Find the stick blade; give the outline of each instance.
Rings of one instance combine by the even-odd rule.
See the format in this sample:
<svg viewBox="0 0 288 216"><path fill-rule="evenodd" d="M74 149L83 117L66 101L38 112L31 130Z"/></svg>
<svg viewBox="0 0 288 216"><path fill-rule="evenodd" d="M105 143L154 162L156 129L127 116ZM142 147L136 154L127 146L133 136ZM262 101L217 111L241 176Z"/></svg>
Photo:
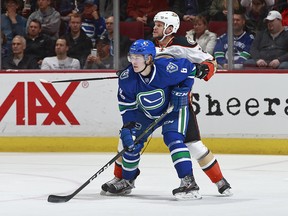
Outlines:
<svg viewBox="0 0 288 216"><path fill-rule="evenodd" d="M49 81L44 79L40 79L38 80L42 83L52 83Z"/></svg>
<svg viewBox="0 0 288 216"><path fill-rule="evenodd" d="M48 198L48 202L55 203L63 203L68 201L73 197L69 196L63 196L53 195L49 195Z"/></svg>

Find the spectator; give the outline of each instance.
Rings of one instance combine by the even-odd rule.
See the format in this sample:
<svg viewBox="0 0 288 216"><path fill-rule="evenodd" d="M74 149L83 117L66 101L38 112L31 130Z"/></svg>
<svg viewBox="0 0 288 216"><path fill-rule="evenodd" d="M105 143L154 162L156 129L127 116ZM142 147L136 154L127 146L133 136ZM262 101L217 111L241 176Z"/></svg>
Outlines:
<svg viewBox="0 0 288 216"><path fill-rule="evenodd" d="M83 0L61 0L56 0L54 4L54 8L60 13L61 21L60 25L59 34L61 36L67 33L67 32L69 28L69 24L70 16L74 14L80 13L80 15L83 11L83 4L84 6Z"/></svg>
<svg viewBox="0 0 288 216"><path fill-rule="evenodd" d="M127 5L127 20L125 21L136 21L141 22L147 27L145 30L145 35L146 37L152 33L152 30L154 26L154 22L153 19L156 14L160 11L168 10L169 6L167 0L149 0L151 1L143 0L136 0L138 1L132 0L128 0Z"/></svg>
<svg viewBox="0 0 288 216"><path fill-rule="evenodd" d="M113 67L113 57L110 53L110 41L107 36L103 36L98 39L97 38L96 45L97 51L96 55L94 54L93 53L88 56L87 59L86 63L84 67L86 69L112 69Z"/></svg>
<svg viewBox="0 0 288 216"><path fill-rule="evenodd" d="M12 54L9 55L3 59L2 65L2 69L6 69L6 70L10 69L14 70L23 69L36 69L38 68L37 64L37 60L34 57L27 54L24 54L24 51L26 47L26 41L24 37L20 35L17 35L13 38L12 43Z"/></svg>
<svg viewBox="0 0 288 216"><path fill-rule="evenodd" d="M100 13L105 19L113 15L113 0L99 0L99 9ZM121 5L122 4L118 5L121 6Z"/></svg>
<svg viewBox="0 0 288 216"><path fill-rule="evenodd" d="M253 1L254 0L241 0L240 2L243 7L247 8L252 7ZM269 7L273 6L275 4L275 0L264 0L265 5L267 5ZM276 0L277 2L280 0Z"/></svg>
<svg viewBox="0 0 288 216"><path fill-rule="evenodd" d="M200 45L202 49L212 55L213 55L214 48L216 44L217 35L214 33L209 31L208 28L208 24L207 20L204 16L200 15L199 16L195 16L194 23L194 29L191 30L187 32L186 36L189 41L195 41Z"/></svg>
<svg viewBox="0 0 288 216"><path fill-rule="evenodd" d="M250 54L250 48L254 38L253 34L249 33L244 30L245 28L245 17L243 13L234 13L233 18L233 22L234 44L233 50L234 60L234 64L235 68L240 68L242 67L244 62L251 57ZM229 34L225 33L218 38L217 41L214 51L214 56L218 64L219 69L220 68L227 69L228 64L228 35Z"/></svg>
<svg viewBox="0 0 288 216"><path fill-rule="evenodd" d="M60 16L59 12L55 10L51 5L50 7L51 1L52 0L37 0L38 9L29 16L27 23L27 30L28 32L28 27L31 21L31 20L36 19L40 21L42 26L42 34L44 34L55 40L59 37L60 21Z"/></svg>
<svg viewBox="0 0 288 216"><path fill-rule="evenodd" d="M244 66L255 66L263 68L269 67L268 68L288 69L288 31L285 30L282 24L282 15L277 11L273 10L270 11L264 21L267 22L267 29L257 33L254 41L251 47L251 53L252 59L246 61Z"/></svg>
<svg viewBox="0 0 288 216"><path fill-rule="evenodd" d="M40 68L43 59L46 57L55 55L54 49L53 48L55 45L55 41L46 35L41 34L41 23L38 19L34 19L32 20L31 20L29 25L27 34L25 38L26 38L26 45L25 54L34 55L37 60L39 67Z"/></svg>
<svg viewBox="0 0 288 216"><path fill-rule="evenodd" d="M120 66L118 67L122 68L126 67L129 63L127 57L127 53L129 52L129 48L132 44L132 41L127 37L123 35L120 35L120 50L119 54L120 58ZM107 30L104 35L107 35L110 41L110 53L113 57L114 55L114 44L113 40L114 22L114 18L115 17L111 16L106 19L106 28Z"/></svg>
<svg viewBox="0 0 288 216"><path fill-rule="evenodd" d="M246 24L247 30L251 31L254 35L255 35L257 31L260 31L265 29L264 19L267 15L269 11L267 3L268 4L267 0L251 0L253 1L247 0L242 0L241 3L245 8L246 14ZM246 2L250 2L251 3L246 6Z"/></svg>
<svg viewBox="0 0 288 216"><path fill-rule="evenodd" d="M17 14L17 11L19 7L19 2L16 0L7 0L3 3L5 3L6 12L2 14L1 15L1 31L5 34L7 41L7 45L8 53L10 54L12 53L12 49L11 44L12 44L12 40L16 35L20 35L24 36L25 34L26 20L27 22L26 18L22 17L21 15Z"/></svg>
<svg viewBox="0 0 288 216"><path fill-rule="evenodd" d="M227 6L228 0L213 0L209 10L209 13L211 20L220 21L227 21L227 12L228 14ZM236 11L243 10L243 9L239 1L241 0L233 0L233 9Z"/></svg>
<svg viewBox="0 0 288 216"><path fill-rule="evenodd" d="M23 2L24 4L21 12L23 17L28 18L32 12L33 13L36 9L37 5L37 0L23 0Z"/></svg>
<svg viewBox="0 0 288 216"><path fill-rule="evenodd" d="M78 59L80 63L81 68L83 68L87 57L90 53L92 48L92 40L87 36L83 30L82 28L81 30L82 19L80 14L75 13L70 16L69 27L69 32L67 36L68 42L69 40L69 45L68 56Z"/></svg>
<svg viewBox="0 0 288 216"><path fill-rule="evenodd" d="M1 59L2 59L8 55L7 40L6 36L1 30Z"/></svg>
<svg viewBox="0 0 288 216"><path fill-rule="evenodd" d="M56 41L55 50L56 56L44 58L42 63L41 68L43 70L58 70L65 69L63 70L72 69L77 70L75 69L80 69L80 63L78 59L72 58L67 56L67 54L69 47L68 41L65 37L61 37Z"/></svg>
<svg viewBox="0 0 288 216"><path fill-rule="evenodd" d="M94 2L94 0L85 0L84 4L84 8L82 14L82 28L88 37L95 41L95 38L99 37L104 31L106 28L105 24L105 20L102 16L101 18L98 8L98 4L97 6Z"/></svg>

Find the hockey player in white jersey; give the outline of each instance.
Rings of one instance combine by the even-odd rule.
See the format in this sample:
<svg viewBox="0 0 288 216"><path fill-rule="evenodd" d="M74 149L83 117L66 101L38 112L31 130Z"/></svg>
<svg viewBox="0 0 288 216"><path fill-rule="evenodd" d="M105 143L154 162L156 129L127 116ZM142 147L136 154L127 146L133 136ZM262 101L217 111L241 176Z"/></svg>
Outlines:
<svg viewBox="0 0 288 216"><path fill-rule="evenodd" d="M176 58L186 58L190 61L196 64L197 67L201 67L200 73L196 74L198 78L208 81L216 72L217 64L213 56L208 53L203 51L201 47L194 41L190 41L185 37L176 36L175 34L179 28L180 20L177 14L171 11L161 11L155 15L154 20L155 23L153 33L154 42L156 45L157 56L166 55L171 55ZM219 193L228 196L232 196L231 186L223 176L218 162L212 153L203 143L201 139L196 116L192 107L192 103L191 101L189 125L187 131L185 143L189 149L191 156L197 160L201 168L210 179L217 186Z"/></svg>
<svg viewBox="0 0 288 216"><path fill-rule="evenodd" d="M154 120L167 110L170 105L173 106L173 111L164 118L155 128L162 126L163 140L169 149L174 166L181 181L180 187L176 188L172 192L176 199L201 199L201 195L198 193L199 188L194 179L191 160L189 151L184 142L189 116L188 102L191 89L194 82L194 77L196 73L196 69L195 65L186 59L162 58L155 60L156 50L152 41L140 39L136 41L131 45L128 56L129 60L132 64L119 75L118 88L118 99L119 109L122 117L123 125L120 131L120 136L123 146L126 150L122 157L122 179L109 184L108 190L111 194L122 195L130 193L134 186L135 180L139 173L138 165L140 161L140 152L144 145L148 137L153 131L150 132L135 145L133 140L133 136L139 136Z"/></svg>
<svg viewBox="0 0 288 216"><path fill-rule="evenodd" d="M194 41L188 41L186 37L179 37L174 34L179 30L180 20L177 14L171 11L163 11L156 14L154 18L155 25L153 31L153 36L156 47L156 58L163 57L182 58L186 58L191 62L195 63L198 69L196 77L208 81L214 74L216 72L217 64L213 56L203 51L201 47ZM223 176L218 162L213 154L203 143L201 139L196 116L192 107L192 100L189 108L190 116L186 137L184 141L188 148L192 157L196 159L204 172L217 187L220 194L227 196L231 196L232 194L230 185ZM108 191L110 184L114 182L122 180L122 162L121 157L115 162L114 173L114 178L102 185L102 194ZM119 142L118 152L121 150L121 142Z"/></svg>

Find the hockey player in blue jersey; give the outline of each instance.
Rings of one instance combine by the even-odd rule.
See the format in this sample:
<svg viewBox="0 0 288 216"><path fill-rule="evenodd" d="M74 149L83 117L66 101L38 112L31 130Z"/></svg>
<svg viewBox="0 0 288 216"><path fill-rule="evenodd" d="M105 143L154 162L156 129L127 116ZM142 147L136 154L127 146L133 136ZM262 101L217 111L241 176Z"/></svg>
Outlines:
<svg viewBox="0 0 288 216"><path fill-rule="evenodd" d="M169 149L174 166L181 181L181 185L172 192L177 199L200 199L199 188L194 179L190 154L188 148L184 143L185 135L189 117L188 102L188 95L191 90L194 80L196 69L195 65L185 59L169 59L163 58L155 60L156 51L154 45L151 41L141 39L136 41L131 45L128 58L132 64L120 74L119 79L118 95L119 109L122 116L123 126L120 131L120 136L124 148L128 149L123 155L122 171L122 180L112 183L108 189L109 193L121 195L129 194L134 186L134 182L139 173L138 165L140 160L140 152L147 138L151 134L147 134L137 145L134 145L133 136L137 136L143 132L147 126L162 114L171 104L173 107L173 112L163 119L156 128L162 125L163 140Z"/></svg>
<svg viewBox="0 0 288 216"><path fill-rule="evenodd" d="M170 57L179 58L185 58L193 63L197 63L197 72L196 77L208 81L214 74L217 67L217 63L211 55L203 51L199 45L194 41L190 41L183 37L177 36L176 33L179 28L180 22L179 16L175 13L171 11L161 11L156 14L154 18L155 24L153 32L154 43L156 47L156 58ZM218 161L210 149L205 146L201 139L200 132L197 121L196 115L192 106L192 98L191 96L189 111L189 122L184 142L188 148L192 157L196 159L200 167L209 178L217 187L219 193L225 196L229 196L233 195L229 182L224 178ZM115 163L114 170L114 178L108 181L101 186L102 189L101 194L106 194L111 183L114 183L122 179L122 157L119 157ZM120 152L123 143L119 142L118 147Z"/></svg>

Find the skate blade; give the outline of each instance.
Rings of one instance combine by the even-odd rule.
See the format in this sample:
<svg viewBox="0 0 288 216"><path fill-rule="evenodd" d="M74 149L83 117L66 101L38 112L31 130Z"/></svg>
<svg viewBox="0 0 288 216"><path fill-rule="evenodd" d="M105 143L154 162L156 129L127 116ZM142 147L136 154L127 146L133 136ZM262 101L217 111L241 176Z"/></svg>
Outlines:
<svg viewBox="0 0 288 216"><path fill-rule="evenodd" d="M228 188L224 191L223 191L222 195L226 197L234 196L233 195L233 193L230 188Z"/></svg>
<svg viewBox="0 0 288 216"><path fill-rule="evenodd" d="M108 191L106 192L102 190L100 193L100 195L107 196L123 196L131 194L132 190L128 190L118 193L112 193Z"/></svg>
<svg viewBox="0 0 288 216"><path fill-rule="evenodd" d="M187 193L185 192L178 193L174 195L176 199L180 201L187 200L197 200L202 199L202 197L199 193L198 191L191 191Z"/></svg>

